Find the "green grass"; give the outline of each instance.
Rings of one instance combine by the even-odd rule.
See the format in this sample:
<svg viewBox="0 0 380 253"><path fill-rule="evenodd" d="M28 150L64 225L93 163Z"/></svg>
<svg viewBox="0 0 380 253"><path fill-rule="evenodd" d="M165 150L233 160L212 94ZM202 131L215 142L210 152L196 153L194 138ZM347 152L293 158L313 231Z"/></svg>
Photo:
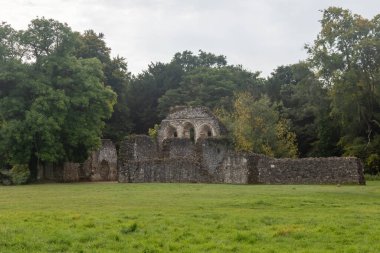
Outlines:
<svg viewBox="0 0 380 253"><path fill-rule="evenodd" d="M366 186L336 186L290 185L272 186L262 185L168 184L128 184L106 183L61 184L52 184L0 187L0 252L372 252L380 252L380 182L372 181Z"/></svg>

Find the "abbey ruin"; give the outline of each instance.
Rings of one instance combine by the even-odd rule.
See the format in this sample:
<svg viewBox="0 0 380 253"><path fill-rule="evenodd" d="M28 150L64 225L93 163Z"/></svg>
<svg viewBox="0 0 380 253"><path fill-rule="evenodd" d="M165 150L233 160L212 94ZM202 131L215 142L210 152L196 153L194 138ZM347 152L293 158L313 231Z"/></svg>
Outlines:
<svg viewBox="0 0 380 253"><path fill-rule="evenodd" d="M175 107L162 122L158 134L157 140L153 140L147 136L133 136L124 141L119 151L118 164L119 182L187 182L218 183L249 184L364 184L363 167L361 161L357 158L337 158L276 159L253 153L237 152L232 148L226 136L227 132L224 127L208 108L202 107Z"/></svg>
<svg viewBox="0 0 380 253"><path fill-rule="evenodd" d="M347 157L288 159L276 159L258 154L235 151L229 142L226 129L207 107L175 107L161 123L157 138L154 139L146 135L134 135L127 138L121 143L118 153L114 144L109 140L103 140L101 148L90 156L84 164L66 163L62 166L53 166L41 168L39 178L49 180L65 182L88 181L118 181L124 183L147 182L175 182L198 183L264 184L365 184L362 162L357 158Z"/></svg>

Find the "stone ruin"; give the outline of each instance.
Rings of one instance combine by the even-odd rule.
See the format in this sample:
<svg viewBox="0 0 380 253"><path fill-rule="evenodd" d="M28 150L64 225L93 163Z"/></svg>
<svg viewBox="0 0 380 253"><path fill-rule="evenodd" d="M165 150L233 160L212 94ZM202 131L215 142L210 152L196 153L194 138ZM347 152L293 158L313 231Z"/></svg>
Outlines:
<svg viewBox="0 0 380 253"><path fill-rule="evenodd" d="M103 139L101 147L96 151L92 152L88 159L83 164L77 163L67 162L62 165L48 164L44 166L40 166L38 172L38 179L43 181L66 182L93 181L116 181L118 176L117 171L117 153L116 148L112 141L107 139Z"/></svg>
<svg viewBox="0 0 380 253"><path fill-rule="evenodd" d="M211 112L208 108L204 107L194 107L196 108L182 106L178 106L171 109L170 113L161 123L157 139L158 143L161 147L164 140L173 138L186 139L190 139L194 143L198 141L199 139L204 138L214 137L226 135L226 129L220 122Z"/></svg>
<svg viewBox="0 0 380 253"><path fill-rule="evenodd" d="M39 169L39 179L64 182L93 181L117 181L125 183L144 182L169 182L202 183L260 184L365 184L362 162L357 158L353 157L309 158L299 159L276 159L253 153L235 151L226 136L227 132L225 128L207 107L175 107L162 122L156 139L143 135L130 136L121 143L118 155L114 144L109 140L103 140L101 148L92 154L83 164L73 163L66 163L60 166L50 164Z"/></svg>
<svg viewBox="0 0 380 253"><path fill-rule="evenodd" d="M224 127L208 108L202 107L174 107L166 119L162 120L156 141L145 135L131 136L124 141L119 149L118 164L119 182L172 182L205 183L259 184L365 184L362 162L357 158L348 157L289 159L276 159L257 154L244 152L236 152L229 144Z"/></svg>

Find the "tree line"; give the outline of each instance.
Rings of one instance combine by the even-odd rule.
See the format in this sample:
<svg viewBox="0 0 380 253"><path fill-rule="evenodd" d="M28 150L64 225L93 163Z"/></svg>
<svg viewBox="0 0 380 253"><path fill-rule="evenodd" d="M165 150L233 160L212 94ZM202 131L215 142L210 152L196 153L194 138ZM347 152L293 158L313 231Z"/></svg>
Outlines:
<svg viewBox="0 0 380 253"><path fill-rule="evenodd" d="M119 57L111 57L111 49L106 45L103 34L90 30L81 33L74 31L67 25L51 19L39 18L32 20L26 30L16 30L6 23L0 24L0 168L20 164L28 164L32 179L36 177L38 164L71 161L80 162L87 158L89 152L99 146L101 138L111 138L116 144L130 134L145 134L165 117L170 107L175 105L206 106L212 109L229 130L231 141L238 150L251 151L277 157L342 156L356 156L362 159L368 173L379 173L380 166L380 14L369 20L342 8L331 7L322 12L321 29L313 43L306 45L308 59L294 64L277 67L268 78L261 77L259 72L249 71L242 66L229 64L225 56L202 51L195 53L189 51L177 52L168 63L158 62L152 63L138 75L131 75L128 71L126 59Z"/></svg>

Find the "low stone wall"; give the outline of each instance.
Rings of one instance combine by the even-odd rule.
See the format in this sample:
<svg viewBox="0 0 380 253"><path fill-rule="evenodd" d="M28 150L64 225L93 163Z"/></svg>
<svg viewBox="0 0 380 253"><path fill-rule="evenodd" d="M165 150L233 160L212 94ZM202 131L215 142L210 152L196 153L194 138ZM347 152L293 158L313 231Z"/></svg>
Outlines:
<svg viewBox="0 0 380 253"><path fill-rule="evenodd" d="M63 164L49 164L41 165L38 169L38 180L41 181L64 182L75 182L79 181L79 176L80 164L78 163L73 163L67 162Z"/></svg>
<svg viewBox="0 0 380 253"><path fill-rule="evenodd" d="M44 165L40 165L38 169L38 180L41 181L47 181L62 182L63 180L63 169L62 165L52 164L46 164Z"/></svg>
<svg viewBox="0 0 380 253"><path fill-rule="evenodd" d="M153 140L146 136L140 136L127 139L121 146L118 162L119 176L119 182L192 182L246 184L365 184L362 164L358 158L316 158L294 159L274 159L258 154L237 152L230 148L226 139L220 138L207 138L199 140L196 144L187 139L165 139L161 151Z"/></svg>
<svg viewBox="0 0 380 253"><path fill-rule="evenodd" d="M62 181L65 182L78 182L79 180L79 176L78 172L79 172L80 165L79 163L75 163L65 162L63 166Z"/></svg>
<svg viewBox="0 0 380 253"><path fill-rule="evenodd" d="M363 166L360 159L352 157L331 157L329 158L315 158L293 159L274 159L266 158L260 159L257 165L258 173L258 183L271 184L365 184L363 170Z"/></svg>
<svg viewBox="0 0 380 253"><path fill-rule="evenodd" d="M116 181L118 176L117 169L117 153L116 148L112 141L106 139L102 141L102 146L96 151L92 152L88 159L83 164L68 162L61 164L48 164L40 165L38 169L38 180L42 181L65 182L92 181Z"/></svg>

